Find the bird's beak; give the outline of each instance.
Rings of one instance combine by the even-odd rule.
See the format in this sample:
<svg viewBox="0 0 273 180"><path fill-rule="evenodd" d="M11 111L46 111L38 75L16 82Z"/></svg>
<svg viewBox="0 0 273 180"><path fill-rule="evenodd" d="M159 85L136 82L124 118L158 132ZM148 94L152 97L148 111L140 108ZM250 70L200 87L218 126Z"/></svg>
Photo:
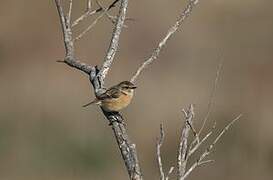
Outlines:
<svg viewBox="0 0 273 180"><path fill-rule="evenodd" d="M136 89L138 87L134 86L129 87L132 89Z"/></svg>

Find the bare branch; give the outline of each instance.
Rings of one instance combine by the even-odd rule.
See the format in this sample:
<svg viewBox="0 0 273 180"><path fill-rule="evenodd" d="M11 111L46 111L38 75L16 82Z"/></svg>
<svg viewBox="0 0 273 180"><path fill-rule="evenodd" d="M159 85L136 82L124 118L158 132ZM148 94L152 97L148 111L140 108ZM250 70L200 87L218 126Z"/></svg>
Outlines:
<svg viewBox="0 0 273 180"><path fill-rule="evenodd" d="M169 178L174 169L174 168L175 167L171 166L166 177L165 176L163 168L162 160L161 155L161 147L163 144L164 139L165 135L163 127L163 124L160 124L160 135L158 139L157 138L156 150L157 158L157 162L159 170L160 176L160 180L169 180Z"/></svg>
<svg viewBox="0 0 273 180"><path fill-rule="evenodd" d="M97 23L107 12L105 11L99 15L92 23L93 24L91 24L81 33L73 40L74 42L80 39L89 31L94 27Z"/></svg>
<svg viewBox="0 0 273 180"><path fill-rule="evenodd" d="M188 147L188 139L189 133L191 129L189 124L192 124L193 119L194 115L194 108L192 104L191 104L188 109L185 113L186 117L186 121L182 130L180 140L178 151L178 162L177 160L178 166L178 179L181 180L182 180L184 175L186 171L186 167L188 158L187 159Z"/></svg>
<svg viewBox="0 0 273 180"><path fill-rule="evenodd" d="M202 132L210 115L212 109L214 97L216 93L218 82L220 77L220 73L222 69L223 64L223 60L221 58L217 69L217 70L214 82L212 91L210 97L209 96L208 109L206 115L204 119L201 127L198 133L198 135L199 137Z"/></svg>
<svg viewBox="0 0 273 180"><path fill-rule="evenodd" d="M91 0L87 0L87 10L85 11L90 11L92 7L92 1Z"/></svg>
<svg viewBox="0 0 273 180"><path fill-rule="evenodd" d="M187 120L188 125L189 125L194 136L198 136L197 135L197 132L193 126L193 124L190 124ZM187 117L187 111L184 109L182 109L182 113L183 112L185 117ZM194 113L194 112L193 111L193 113ZM194 114L193 115L194 117ZM197 138L198 138L199 137L197 137Z"/></svg>
<svg viewBox="0 0 273 180"><path fill-rule="evenodd" d="M229 123L220 133L213 142L209 146L200 156L193 165L189 168L185 174L184 173L183 179L187 178L194 169L199 166L209 162L212 162L212 160L204 160L204 158L208 156L212 151L212 149L213 149L215 145L229 128L242 116L241 114L238 116Z"/></svg>
<svg viewBox="0 0 273 180"><path fill-rule="evenodd" d="M75 57L73 58L67 57L69 58L65 58L63 62L69 66L79 70L89 75L92 70L93 66L87 64L75 59Z"/></svg>
<svg viewBox="0 0 273 180"><path fill-rule="evenodd" d="M115 7L115 6L117 3L118 2L121 0L114 0L109 6L107 9L109 10L110 9L114 7Z"/></svg>
<svg viewBox="0 0 273 180"><path fill-rule="evenodd" d="M226 133L229 128L238 120L242 117L242 114L239 115L228 124L221 132L214 141L211 145L209 149L212 149L214 146L224 134L225 133Z"/></svg>
<svg viewBox="0 0 273 180"><path fill-rule="evenodd" d="M105 112L102 108L102 111L110 123L112 128L119 148L124 162L128 173L131 180L142 180L142 176L141 171L138 160L135 144L132 144L126 132L126 129L123 123L118 123L124 121L120 113ZM117 50L119 38L124 21L128 4L128 0L121 0L121 4L119 10L118 19L114 28L109 48L103 64L101 70L97 68L93 69L90 74L90 80L94 88L96 94L100 94L100 93L105 91L104 86L104 80L113 60L115 53ZM111 4L118 2L117 0Z"/></svg>
<svg viewBox="0 0 273 180"><path fill-rule="evenodd" d="M104 85L105 78L112 64L118 48L119 40L122 28L126 19L126 13L128 5L128 0L121 0L119 11L117 18L108 14L108 10L115 6L115 4L120 1L116 0L106 9L99 5L99 9L92 11L91 8L91 0L87 0L87 11L75 21L71 24L72 4L72 0L69 0L69 9L66 17L61 6L60 0L55 0L59 15L63 33L66 54L63 62L88 74L95 91L96 95L105 90ZM72 32L71 28L89 16L101 11L103 12L78 36L74 40L74 41L78 40L86 34L90 29L94 27L99 20L105 15L113 21L115 25L109 47L100 70L96 67L87 65L76 60L74 52L74 48ZM210 113L212 104L212 100L210 100L208 112L198 133L193 126L194 110L193 104L186 110L183 111L186 118L181 134L179 145L177 158L178 172L178 180L184 180L195 168L204 164L212 162L212 160L203 160L211 151L215 145L223 135L236 120L240 118L239 116L226 126L213 142L201 155L193 165L187 170L187 163L190 156L192 154L209 138L213 131L210 131L200 142L199 137L205 125ZM131 143L127 134L124 124L120 123L123 119L120 113L106 112L102 109L105 116L109 121L112 128L119 148L124 162L131 180L142 180L142 176L137 156L135 144ZM189 0L188 5L178 18L174 25L170 28L165 36L159 43L157 47L152 54L138 69L131 79L131 82L135 82L137 78L146 67L159 57L160 52L170 38L178 29L184 21L191 13L193 8L199 1L197 0ZM157 142L157 161L161 180L168 180L170 175L173 171L175 167L171 167L166 177L165 176L161 156L161 148L164 138L163 126L161 124L160 129L160 136ZM190 131L192 131L195 138L189 147L188 145L188 139ZM214 94L220 73L221 65L217 72L213 92L212 94ZM209 98L213 100L213 95Z"/></svg>
<svg viewBox="0 0 273 180"><path fill-rule="evenodd" d="M65 54L64 62L68 65L72 67L82 71L88 74L90 74L92 67L93 66L90 66L77 60L76 60L74 52L74 46L72 38L72 32L70 24L70 21L65 17L64 13L60 0L55 0L55 2L58 12L62 29L63 37L64 38Z"/></svg>
<svg viewBox="0 0 273 180"><path fill-rule="evenodd" d="M185 180L193 170L199 165L199 161L196 161L188 170L183 177Z"/></svg>
<svg viewBox="0 0 273 180"><path fill-rule="evenodd" d="M204 142L208 139L213 132L214 128L204 137L204 138L193 147L192 148L193 144L191 144L189 148L189 152L188 156L190 157Z"/></svg>
<svg viewBox="0 0 273 180"><path fill-rule="evenodd" d="M213 160L206 160L199 162L199 166L204 165L208 163L213 163L215 161Z"/></svg>
<svg viewBox="0 0 273 180"><path fill-rule="evenodd" d="M62 30L64 39L64 43L66 52L66 56L74 56L74 49L73 42L71 42L72 37L72 33L70 27L69 28L69 23L66 18L63 11L62 7L60 3L60 0L55 0L57 9L59 14L60 20L62 26Z"/></svg>
<svg viewBox="0 0 273 180"><path fill-rule="evenodd" d="M71 17L72 11L73 0L69 0L69 9L67 17L68 22L70 22L71 21Z"/></svg>
<svg viewBox="0 0 273 180"><path fill-rule="evenodd" d="M161 147L163 143L164 139L165 134L164 136L163 124L160 124L160 136L157 141L156 147L157 151L156 150L157 154L157 158L158 166L160 174L160 178L161 180L165 180L165 177L162 163L161 156Z"/></svg>
<svg viewBox="0 0 273 180"><path fill-rule="evenodd" d="M78 24L82 21L86 19L86 18L95 14L103 10L100 6L98 9L94 10L92 10L91 7L92 5L91 0L87 0L87 11L72 23L72 28ZM115 7L116 3L121 0L116 0L110 4L106 10L107 11L108 11L114 7Z"/></svg>
<svg viewBox="0 0 273 180"><path fill-rule="evenodd" d="M106 9L102 6L102 4L97 0L96 1L96 3L99 7L100 8L104 11L106 11L106 15L109 20L114 24L116 24L117 17L115 16L110 15L108 12L108 10L111 5ZM122 26L126 28L127 27L125 24ZM127 19L128 18L125 18L125 22Z"/></svg>
<svg viewBox="0 0 273 180"><path fill-rule="evenodd" d="M106 14L109 20L114 24L116 23L117 17L115 16L113 16L108 13ZM133 21L136 19L132 18L129 17L125 19L125 23L127 21ZM123 26L124 28L128 28L128 25L124 24Z"/></svg>
<svg viewBox="0 0 273 180"><path fill-rule="evenodd" d="M186 179L195 168L208 163L214 162L214 160L201 161L197 160L188 170L185 174L183 178L184 179Z"/></svg>
<svg viewBox="0 0 273 180"><path fill-rule="evenodd" d="M74 27L86 18L95 14L100 11L102 10L100 9L92 10L90 9L87 11L72 23L72 29Z"/></svg>
<svg viewBox="0 0 273 180"><path fill-rule="evenodd" d="M169 178L174 169L173 165L172 168L171 166L165 179L165 180L169 180Z"/></svg>
<svg viewBox="0 0 273 180"><path fill-rule="evenodd" d="M124 162L128 173L130 178L130 180L142 180L142 176L141 171L139 164L136 150L136 146L130 140L127 134L125 126L121 123L123 120L122 116L119 113L115 114L103 111L104 114L111 124L112 129L113 131Z"/></svg>
<svg viewBox="0 0 273 180"><path fill-rule="evenodd" d="M98 75L102 86L104 86L104 80L107 74L114 59L115 54L118 48L120 34L126 17L126 13L128 5L128 0L121 0L121 4L120 6L118 18L115 26L113 32L111 41L105 57L104 60L104 62L100 71Z"/></svg>
<svg viewBox="0 0 273 180"><path fill-rule="evenodd" d="M178 18L174 25L170 28L165 36L160 42L157 47L153 52L151 56L151 57L144 61L142 65L140 66L132 77L130 81L134 83L135 81L136 83L137 78L144 69L148 67L154 60L158 58L159 55L161 50L165 45L168 40L178 29L185 20L191 13L194 6L198 4L199 0L189 0L187 7L184 10Z"/></svg>
<svg viewBox="0 0 273 180"><path fill-rule="evenodd" d="M142 180L142 176L137 156L136 148L134 144L130 140L127 134L124 125L125 124L117 123L123 121L122 117L119 113L115 114L110 113L102 110L105 116L110 122L119 148L126 167L131 180ZM55 0L56 5L59 15L64 39L65 51L66 54L63 62L70 66L78 69L88 74L91 82L94 87L95 93L97 94L102 91L104 91L98 75L99 71L97 67L90 66L80 62L76 60L74 52L74 48L73 39L70 20L67 19L64 14L63 9L61 5L60 0ZM126 7L127 9L128 0L123 0L120 9L121 15L125 17ZM119 27L122 22L118 21L117 26ZM118 38L115 37L115 40L118 41ZM120 31L120 28L115 28ZM57 61L60 62L62 61Z"/></svg>
<svg viewBox="0 0 273 180"><path fill-rule="evenodd" d="M216 93L217 85L220 77L220 73L223 65L223 61L224 60L220 59L216 73L215 80L214 82L212 91L209 99L207 112L203 120L202 125L199 131L195 136L194 140L192 141L190 147L190 149L191 151L194 144L198 145L202 145L198 143L200 143L200 136L203 130L210 115L213 104L214 97ZM213 129L215 128L216 122L215 123ZM195 149L191 154L198 149Z"/></svg>
<svg viewBox="0 0 273 180"><path fill-rule="evenodd" d="M96 11L92 11L92 13L97 13L99 11L104 11L91 23L93 24L91 24L81 33L73 40L74 42L81 39L87 32L91 30L104 15L107 15L109 19L110 14L109 16L108 12L109 8L106 9L102 7L100 3L98 2L100 1L96 1L97 5L98 3L99 9L95 10ZM90 15L92 15L87 13L89 12L87 12L83 15L77 20L72 24L72 28L74 23L76 25L86 17Z"/></svg>

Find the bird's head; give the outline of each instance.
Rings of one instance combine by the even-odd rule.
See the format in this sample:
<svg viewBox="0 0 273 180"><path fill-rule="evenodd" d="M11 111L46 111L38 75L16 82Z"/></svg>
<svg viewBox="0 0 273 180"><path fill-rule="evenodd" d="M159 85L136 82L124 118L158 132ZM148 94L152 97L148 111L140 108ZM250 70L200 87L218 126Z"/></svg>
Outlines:
<svg viewBox="0 0 273 180"><path fill-rule="evenodd" d="M134 84L129 81L124 81L120 83L119 82L118 86L122 91L130 93L131 91L132 93L134 89L137 88Z"/></svg>

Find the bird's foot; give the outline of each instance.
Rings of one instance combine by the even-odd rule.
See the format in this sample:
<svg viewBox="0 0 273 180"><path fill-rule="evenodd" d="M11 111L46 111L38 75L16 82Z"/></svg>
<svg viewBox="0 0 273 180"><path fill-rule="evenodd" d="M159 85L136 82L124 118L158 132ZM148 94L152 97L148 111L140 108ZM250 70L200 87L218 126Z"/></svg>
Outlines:
<svg viewBox="0 0 273 180"><path fill-rule="evenodd" d="M118 113L114 112L110 115L109 122L109 126L112 126L114 121L115 122L125 125L123 126L126 126L126 124L122 116L117 112Z"/></svg>

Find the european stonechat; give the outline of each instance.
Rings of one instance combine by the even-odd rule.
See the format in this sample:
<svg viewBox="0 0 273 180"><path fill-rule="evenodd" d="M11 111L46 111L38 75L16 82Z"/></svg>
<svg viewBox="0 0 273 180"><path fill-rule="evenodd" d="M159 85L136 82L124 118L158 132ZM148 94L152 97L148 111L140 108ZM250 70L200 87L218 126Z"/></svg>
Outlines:
<svg viewBox="0 0 273 180"><path fill-rule="evenodd" d="M83 106L84 107L88 106L92 104L96 104L100 106L107 112L118 112L128 106L133 98L134 90L136 87L134 84L129 81L124 81L110 88L104 93L96 97L96 99L89 103Z"/></svg>

